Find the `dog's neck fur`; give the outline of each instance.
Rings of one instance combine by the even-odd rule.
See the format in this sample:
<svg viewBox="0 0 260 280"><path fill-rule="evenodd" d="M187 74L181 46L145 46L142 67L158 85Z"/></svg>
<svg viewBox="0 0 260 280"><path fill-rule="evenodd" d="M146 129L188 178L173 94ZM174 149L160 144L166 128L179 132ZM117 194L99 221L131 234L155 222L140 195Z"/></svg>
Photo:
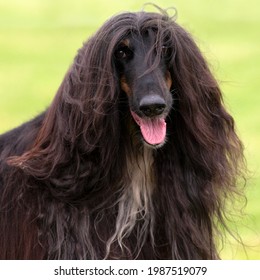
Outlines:
<svg viewBox="0 0 260 280"><path fill-rule="evenodd" d="M131 254L135 258L137 257L145 242L149 234L153 246L154 244L153 236L154 220L154 213L152 199L152 195L154 187L154 181L152 169L153 163L153 151L151 148L144 146L137 154L133 151L129 152L126 163L126 173L123 178L121 192L117 202L118 207L118 211L115 230L113 234L107 242L107 257L111 258L111 248L115 246L120 248L123 255ZM137 242L136 251L131 253L125 241L133 231L134 229L135 231Z"/></svg>

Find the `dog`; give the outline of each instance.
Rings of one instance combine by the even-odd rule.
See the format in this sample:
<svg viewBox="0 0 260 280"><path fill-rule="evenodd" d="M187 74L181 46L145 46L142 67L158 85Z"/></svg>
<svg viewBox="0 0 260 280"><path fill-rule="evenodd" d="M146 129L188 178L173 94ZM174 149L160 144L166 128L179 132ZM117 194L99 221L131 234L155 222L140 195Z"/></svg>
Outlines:
<svg viewBox="0 0 260 280"><path fill-rule="evenodd" d="M201 52L189 33L178 24L162 9L157 12L122 13L109 19L80 49L47 110L28 122L0 136L0 259L219 259L218 243L219 225L226 227L226 199L240 191L237 184L243 168L243 146L235 130L234 120L225 108L220 88Z"/></svg>

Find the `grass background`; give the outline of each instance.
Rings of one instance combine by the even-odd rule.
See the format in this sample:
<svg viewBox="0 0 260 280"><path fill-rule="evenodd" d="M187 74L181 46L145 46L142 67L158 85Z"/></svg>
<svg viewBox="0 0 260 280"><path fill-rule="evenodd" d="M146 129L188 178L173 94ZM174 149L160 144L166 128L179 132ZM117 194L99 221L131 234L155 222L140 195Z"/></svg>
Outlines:
<svg viewBox="0 0 260 280"><path fill-rule="evenodd" d="M0 2L0 133L12 128L31 118L46 108L51 101L77 51L85 40L100 27L103 22L113 14L128 10L133 11L141 10L144 1L126 0L97 0L93 1L81 0L66 1L62 0L9 0ZM238 219L236 227L246 245L245 249L229 237L221 253L223 259L260 259L260 175L259 171L260 155L260 92L260 0L217 0L198 0L194 1L182 0L154 0L155 3L165 8L175 6L178 11L178 22L191 32L208 60L223 89L226 104L236 120L238 131L245 145L245 149L250 175L246 190L248 202L245 211L246 215Z"/></svg>

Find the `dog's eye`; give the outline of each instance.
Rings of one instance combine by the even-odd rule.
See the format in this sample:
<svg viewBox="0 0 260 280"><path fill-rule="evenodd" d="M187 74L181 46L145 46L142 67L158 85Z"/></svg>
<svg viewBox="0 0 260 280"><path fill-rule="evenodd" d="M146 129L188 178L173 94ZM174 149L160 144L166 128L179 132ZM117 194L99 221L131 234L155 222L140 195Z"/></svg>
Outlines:
<svg viewBox="0 0 260 280"><path fill-rule="evenodd" d="M116 53L116 57L119 59L123 59L126 58L126 53L122 50L118 50Z"/></svg>
<svg viewBox="0 0 260 280"><path fill-rule="evenodd" d="M167 56L168 54L168 47L166 46L162 46L162 54L163 56Z"/></svg>
<svg viewBox="0 0 260 280"><path fill-rule="evenodd" d="M122 47L117 50L116 49L115 56L116 58L120 60L123 60L131 57L132 55L132 51L126 46L124 46Z"/></svg>

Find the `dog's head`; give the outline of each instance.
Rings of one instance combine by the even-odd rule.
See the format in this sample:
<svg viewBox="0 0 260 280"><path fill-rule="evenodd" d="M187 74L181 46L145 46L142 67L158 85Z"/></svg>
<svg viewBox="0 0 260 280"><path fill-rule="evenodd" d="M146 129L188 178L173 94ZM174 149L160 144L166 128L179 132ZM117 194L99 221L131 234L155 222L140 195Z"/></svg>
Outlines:
<svg viewBox="0 0 260 280"><path fill-rule="evenodd" d="M158 42L158 32L150 27L140 32L131 33L119 43L115 51L115 56L116 64L120 77L120 85L123 92L127 95L131 114L134 121L140 129L142 137L147 145L158 147L162 145L165 141L166 137L166 118L172 106L172 97L171 92L172 80L168 65L170 46L167 45L167 41L163 42Z"/></svg>
<svg viewBox="0 0 260 280"><path fill-rule="evenodd" d="M119 141L121 121L127 98L128 111L126 116L130 115L130 119L135 129L130 132L138 132L145 143L153 147L161 147L167 141L167 145L174 146L190 147L192 151L199 145L210 147L215 144L220 134L215 135L220 126L225 132L225 126L231 124L232 120L226 112L222 104L222 95L217 82L211 72L201 52L189 33L164 11L158 13L150 13L144 12L119 14L109 19L84 45L79 51L71 68L60 90L62 98L71 103L73 110L68 111L72 126L68 128L69 135L84 135L90 150L99 145L107 150L111 143L111 137L115 141ZM80 119L82 111L84 121L75 124L74 119ZM110 140L106 137L110 133ZM174 141L170 138L174 134Z"/></svg>

